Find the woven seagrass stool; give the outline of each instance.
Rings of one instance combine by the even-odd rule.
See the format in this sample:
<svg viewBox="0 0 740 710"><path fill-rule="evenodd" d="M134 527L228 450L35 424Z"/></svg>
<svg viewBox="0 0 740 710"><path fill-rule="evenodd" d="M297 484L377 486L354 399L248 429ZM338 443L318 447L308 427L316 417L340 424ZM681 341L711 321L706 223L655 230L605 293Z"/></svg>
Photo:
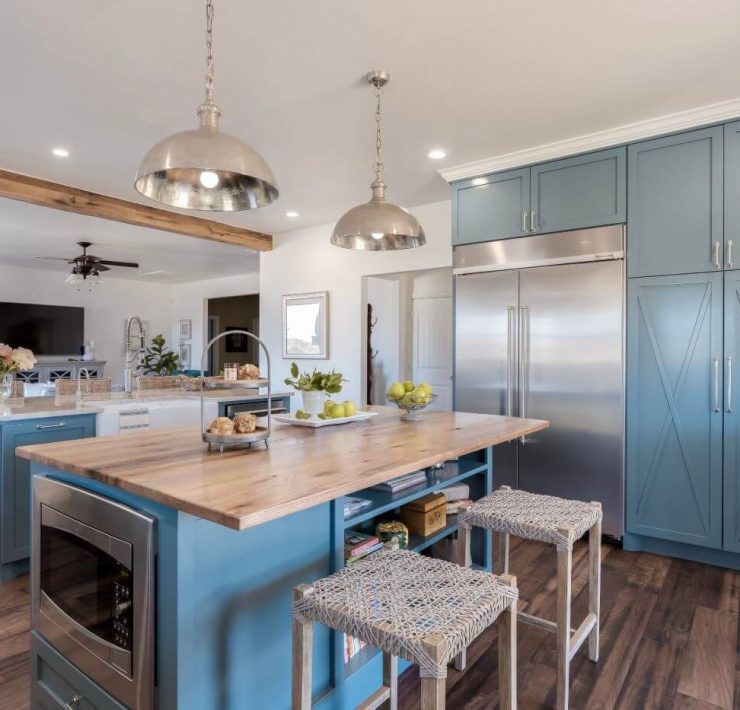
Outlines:
<svg viewBox="0 0 740 710"><path fill-rule="evenodd" d="M292 703L293 710L310 710L311 703L312 622L318 622L359 639L383 651L383 685L357 707L369 710L389 701L392 710L397 710L397 672L399 656L419 665L421 680L421 705L423 710L443 710L445 706L445 684L447 664L494 621L498 624L500 708L510 710L516 709L516 580L512 576L498 577L408 551L384 549L310 585L300 585L294 589Z"/></svg>
<svg viewBox="0 0 740 710"><path fill-rule="evenodd" d="M570 661L588 637L589 660L598 662L601 566L601 533L602 515L601 504L597 502L588 503L535 494L503 486L490 495L460 508L458 516L460 535L458 552L460 564L467 567L470 557L470 531L473 526L491 530L494 534L494 574L500 574L509 572L509 535L553 544L557 550L557 621L553 622L530 614L519 612L518 619L556 633L557 663L557 687L556 708L564 710L568 707ZM589 597L588 614L577 629L571 629L571 580L573 543L583 536L587 531L589 535ZM456 658L456 666L461 669L465 667L465 651Z"/></svg>

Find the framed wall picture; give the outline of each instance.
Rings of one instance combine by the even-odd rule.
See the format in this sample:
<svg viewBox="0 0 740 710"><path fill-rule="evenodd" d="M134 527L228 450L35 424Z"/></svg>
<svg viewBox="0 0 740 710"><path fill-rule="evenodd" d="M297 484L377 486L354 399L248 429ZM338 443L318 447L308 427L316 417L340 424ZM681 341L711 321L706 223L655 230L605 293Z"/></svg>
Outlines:
<svg viewBox="0 0 740 710"><path fill-rule="evenodd" d="M230 331L244 331L249 332L249 329L245 326L227 326L225 330L227 334L225 340L225 351L228 353L249 353L249 342L250 338L242 333L232 332Z"/></svg>
<svg viewBox="0 0 740 710"><path fill-rule="evenodd" d="M188 343L179 343L179 365L180 369L190 369L191 351L191 345Z"/></svg>
<svg viewBox="0 0 740 710"><path fill-rule="evenodd" d="M283 359L325 359L329 358L328 347L328 291L311 293L287 295L283 295Z"/></svg>
<svg viewBox="0 0 740 710"><path fill-rule="evenodd" d="M190 340L192 336L192 319L183 319L179 321L179 340Z"/></svg>

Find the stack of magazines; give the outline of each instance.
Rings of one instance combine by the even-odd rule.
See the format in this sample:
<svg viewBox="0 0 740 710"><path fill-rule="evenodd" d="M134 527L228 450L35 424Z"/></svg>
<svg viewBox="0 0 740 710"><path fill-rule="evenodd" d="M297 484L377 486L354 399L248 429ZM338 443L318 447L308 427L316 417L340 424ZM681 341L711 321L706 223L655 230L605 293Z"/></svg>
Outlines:
<svg viewBox="0 0 740 710"><path fill-rule="evenodd" d="M376 536L352 530L346 530L344 537L344 549L345 563L350 564L382 548L383 544Z"/></svg>
<svg viewBox="0 0 740 710"><path fill-rule="evenodd" d="M375 490L392 493L395 493L420 484L421 483L426 483L427 479L425 470L421 470L395 478L383 483L373 486L371 490Z"/></svg>
<svg viewBox="0 0 740 710"><path fill-rule="evenodd" d="M346 496L344 500L344 519L354 516L365 508L371 505L372 501L366 499L348 496Z"/></svg>

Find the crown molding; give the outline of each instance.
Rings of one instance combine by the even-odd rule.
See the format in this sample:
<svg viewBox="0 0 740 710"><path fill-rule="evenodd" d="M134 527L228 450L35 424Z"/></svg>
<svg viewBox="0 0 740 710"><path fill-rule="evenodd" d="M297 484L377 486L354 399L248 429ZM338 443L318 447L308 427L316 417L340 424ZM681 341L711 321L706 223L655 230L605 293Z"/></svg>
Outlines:
<svg viewBox="0 0 740 710"><path fill-rule="evenodd" d="M643 139L737 118L740 114L740 97L726 101L704 106L575 137L529 148L439 170L439 174L448 182L469 178L498 171L539 163L555 159L588 152L598 149L621 145Z"/></svg>

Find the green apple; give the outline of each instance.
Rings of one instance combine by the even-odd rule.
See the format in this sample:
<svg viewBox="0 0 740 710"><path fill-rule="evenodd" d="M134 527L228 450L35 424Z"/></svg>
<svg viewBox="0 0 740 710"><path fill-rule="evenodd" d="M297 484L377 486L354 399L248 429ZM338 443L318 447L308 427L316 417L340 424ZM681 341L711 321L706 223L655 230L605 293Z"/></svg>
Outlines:
<svg viewBox="0 0 740 710"><path fill-rule="evenodd" d="M402 408L406 408L414 406L416 404L413 399L410 393L406 393L401 399L399 403Z"/></svg>
<svg viewBox="0 0 740 710"><path fill-rule="evenodd" d="M355 416L356 412L356 407L353 401L349 400L343 401L344 412L344 416L348 417Z"/></svg>
<svg viewBox="0 0 740 710"><path fill-rule="evenodd" d="M432 388L428 383L424 382L420 384L419 384L417 388L419 388L424 389L427 394L427 395L431 395L433 393Z"/></svg>
<svg viewBox="0 0 740 710"><path fill-rule="evenodd" d="M406 391L403 383L396 381L390 385L387 394L392 399L398 399L404 396Z"/></svg>
<svg viewBox="0 0 740 710"><path fill-rule="evenodd" d="M332 408L336 403L331 400L332 399L328 399L324 401L323 412L326 415L330 415L331 410Z"/></svg>
<svg viewBox="0 0 740 710"><path fill-rule="evenodd" d="M345 417L345 407L341 404L335 403L330 410L329 415L332 419L336 419Z"/></svg>
<svg viewBox="0 0 740 710"><path fill-rule="evenodd" d="M425 404L429 401L429 396L425 388L419 386L414 389L410 394L412 401L417 404Z"/></svg>
<svg viewBox="0 0 740 710"><path fill-rule="evenodd" d="M415 386L413 382L409 380L403 382L403 385L405 392L409 393L415 389Z"/></svg>
<svg viewBox="0 0 740 710"><path fill-rule="evenodd" d="M296 411L295 415L296 419L300 420L304 420L309 419L311 415L304 411L300 409Z"/></svg>

